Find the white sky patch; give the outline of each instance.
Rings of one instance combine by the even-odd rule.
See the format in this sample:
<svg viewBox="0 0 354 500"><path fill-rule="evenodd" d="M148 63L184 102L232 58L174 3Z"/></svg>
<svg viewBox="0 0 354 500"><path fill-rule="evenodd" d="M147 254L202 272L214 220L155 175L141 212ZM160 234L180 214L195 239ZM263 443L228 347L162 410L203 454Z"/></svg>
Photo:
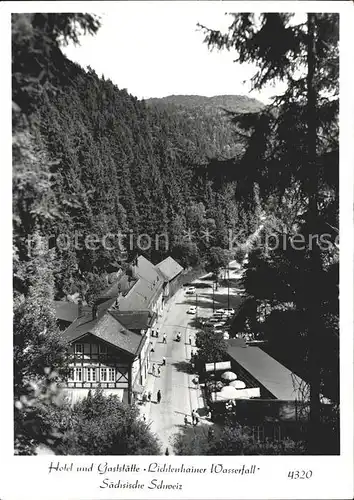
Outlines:
<svg viewBox="0 0 354 500"><path fill-rule="evenodd" d="M119 88L125 88L132 94L139 98L160 97L174 94L201 95L209 96L231 94L247 95L267 103L273 95L281 93L285 90L285 84L278 83L263 90L251 92L250 78L255 74L255 66L247 64L242 65L234 63L235 52L210 50L203 41L205 37L202 31L197 27L198 23L214 29L227 30L233 19L230 15L225 14L227 8L212 9L201 9L197 2L192 7L189 2L184 5L171 3L156 3L139 4L139 10L133 4L118 4L114 12L100 14L102 25L96 36L82 36L81 46L70 45L63 50L69 58L84 67L91 66L99 76L111 79Z"/></svg>

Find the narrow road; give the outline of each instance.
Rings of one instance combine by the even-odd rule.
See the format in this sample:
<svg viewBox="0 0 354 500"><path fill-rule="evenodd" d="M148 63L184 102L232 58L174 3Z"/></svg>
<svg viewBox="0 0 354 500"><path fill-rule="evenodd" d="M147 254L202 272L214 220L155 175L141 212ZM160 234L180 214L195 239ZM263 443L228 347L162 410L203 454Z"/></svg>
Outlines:
<svg viewBox="0 0 354 500"><path fill-rule="evenodd" d="M190 418L193 401L192 393L197 390L192 384L192 376L188 373L192 347L189 343L189 335L193 336L193 346L195 330L189 323L194 317L186 313L190 305L184 297L184 290L179 290L169 303L169 311L164 315L163 322L160 328L160 334L157 340L151 362L161 363L164 355L166 359L166 366L161 366L161 376L150 375L153 379L153 395L148 418L151 422L151 428L159 437L165 449L167 446L171 451L171 436L178 430L178 426L184 426L184 417L187 413ZM159 389L162 396L161 403L157 404L156 395ZM182 337L180 342L175 341L178 330ZM162 336L165 332L167 336L167 344L163 343Z"/></svg>
<svg viewBox="0 0 354 500"><path fill-rule="evenodd" d="M152 402L142 410L151 426L151 430L157 434L163 444L163 450L169 447L169 453L172 454L172 443L173 437L184 424L185 414L191 422L191 413L194 408L203 416L204 405L201 396L200 388L193 381L195 376L189 372L190 366L191 351L195 350L195 335L197 330L194 326L195 316L186 312L191 305L196 305L196 295L187 296L184 289L180 289L170 300L159 323L159 337L156 342L152 356L152 363L161 364L163 357L166 357L166 366L161 366L161 372L160 376L149 375L148 388L152 393ZM213 314L212 307L213 303L211 281L204 278L205 287L196 289L199 316L207 317ZM227 307L227 288L220 287L214 296L215 308ZM234 289L230 289L230 307L235 307L240 300ZM162 395L161 402L157 403L156 395L159 389ZM182 337L180 343L175 340L177 332L180 332ZM163 343L162 337L165 332L167 336L167 344ZM188 344L190 335L192 339L192 345ZM203 278L196 281L201 285Z"/></svg>

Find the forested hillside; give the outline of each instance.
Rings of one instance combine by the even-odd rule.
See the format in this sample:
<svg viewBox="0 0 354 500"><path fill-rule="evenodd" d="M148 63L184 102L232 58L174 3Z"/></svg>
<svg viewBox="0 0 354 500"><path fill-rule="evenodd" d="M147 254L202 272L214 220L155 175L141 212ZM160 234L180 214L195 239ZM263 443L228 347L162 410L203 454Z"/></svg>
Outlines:
<svg viewBox="0 0 354 500"><path fill-rule="evenodd" d="M161 98L154 98L146 99L145 102L150 106L156 106L162 108L167 108L171 109L175 107L191 109L200 108L207 111L216 113L225 110L231 112L242 113L253 112L257 112L264 108L264 105L258 100L246 96L236 95L221 95L209 97L196 95L172 95Z"/></svg>
<svg viewBox="0 0 354 500"><path fill-rule="evenodd" d="M81 233L81 243L87 235L96 235L100 239L109 234L123 233L122 241L130 257L138 252L137 237L146 233L152 240L151 246L142 239L146 255L156 262L165 255L172 253L185 267L199 263L211 246L227 246L228 229L245 228L248 232L248 219L244 210L236 203L234 179L219 186L207 178L207 167L211 159L226 160L242 153L240 141L230 120L221 113L215 113L215 106L232 102L232 108L242 112L249 101L250 108L255 107L255 101L244 97L230 96L210 99L214 107L205 106L190 108L148 106L103 77L99 78L92 69L86 71L59 55L59 61L52 71L61 75L54 91L42 85L36 108L31 115L33 126L27 139L45 165L40 175L48 178L42 208L36 207L40 202L37 196L30 200L26 197L26 228L22 227L21 199L15 201L15 237L22 262L27 248L22 237L24 233L30 238L36 227L39 208L46 222L39 227L40 234L50 238L50 245L56 248L55 258L56 296L71 293L82 286L84 295L91 293L86 289L89 283L94 290L103 286L101 276L122 259L122 248L110 238L110 251L98 244L96 250L74 247L73 242L76 234ZM208 242L197 237L206 229L214 235ZM167 234L168 246L161 236L160 246L155 244L156 235ZM67 244L57 246L54 241L60 234Z"/></svg>

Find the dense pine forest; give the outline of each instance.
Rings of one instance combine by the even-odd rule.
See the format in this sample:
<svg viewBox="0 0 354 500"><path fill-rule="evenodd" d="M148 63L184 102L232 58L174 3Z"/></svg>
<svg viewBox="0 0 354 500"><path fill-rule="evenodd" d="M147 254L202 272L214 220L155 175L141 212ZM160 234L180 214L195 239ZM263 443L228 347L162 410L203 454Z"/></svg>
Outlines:
<svg viewBox="0 0 354 500"><path fill-rule="evenodd" d="M230 236L241 235L233 243L232 256L250 254L243 286L247 294L235 323L235 331L251 331L268 340L268 350L314 386L318 392L339 404L338 251L338 88L337 20L329 15L316 15L317 51L322 70L314 73L313 82L318 97L315 103L317 140L314 158L308 160L308 98L305 88L305 79L296 81L289 76L292 70L280 56L272 63L286 66L278 72L289 77L289 92L268 107L253 99L237 96L179 96L141 101L91 69L85 70L62 55L61 45L70 40L77 41L77 29L94 34L100 26L94 17L80 14L13 15L13 205L15 377L15 398L29 394L28 382L32 376L41 377L43 365L62 371L65 348L56 331L52 301L79 291L89 305L107 285L106 276L137 254L143 254L156 263L171 254L184 268L209 265L219 250L230 251ZM110 250L99 244L93 250L82 243L89 234L100 241L109 234ZM326 241L315 253L307 244L309 234L326 235ZM19 440L27 433L28 414L19 411L17 424ZM217 32L207 31L207 44L222 48L227 42ZM289 243L291 238L300 234L306 239L305 250L297 251ZM38 429L34 428L31 439L38 440L51 426L42 419ZM297 30L294 39L300 48L287 47L299 55L305 48ZM261 227L259 238L264 244L249 243L248 237ZM314 341L321 355L313 360L313 329L318 331ZM275 237L289 245L272 249ZM156 235L167 235L159 245L155 244ZM240 29L243 20L238 17L233 29ZM250 61L264 57L251 51ZM271 33L271 15L264 25ZM318 368L318 378L314 383L313 366ZM116 234L122 234L121 246L117 244Z"/></svg>
<svg viewBox="0 0 354 500"><path fill-rule="evenodd" d="M65 59L70 78L57 91L56 96L44 91L38 107L32 117L35 124L30 141L51 164L46 173L51 181L45 196L53 202L47 209L56 211L55 222L47 226L45 233L53 241L62 233L73 242L75 234L81 230L83 235L94 234L101 238L109 233L126 235L125 244L130 256L139 250L136 241L138 235L147 234L155 243L144 252L155 262L171 253L186 267L198 264L205 257L208 245L197 237L207 228L214 234L209 246L226 246L229 229L248 228L249 218L235 197L236 184L233 175L221 186L214 186L208 175L208 166L212 159L221 160L233 158L243 150L234 127L221 108L215 113L204 107L189 109L177 106L166 109L157 105L147 105L109 81L98 77L93 70L86 71ZM72 248L58 253L56 294L71 293L81 281L86 282L88 277L97 280L113 265L120 261L122 256L116 243L116 250L78 251ZM168 246L161 237L161 249L156 248L155 236L168 234ZM26 231L34 229L34 219ZM243 98L243 110L248 100ZM187 237L190 230L194 237Z"/></svg>

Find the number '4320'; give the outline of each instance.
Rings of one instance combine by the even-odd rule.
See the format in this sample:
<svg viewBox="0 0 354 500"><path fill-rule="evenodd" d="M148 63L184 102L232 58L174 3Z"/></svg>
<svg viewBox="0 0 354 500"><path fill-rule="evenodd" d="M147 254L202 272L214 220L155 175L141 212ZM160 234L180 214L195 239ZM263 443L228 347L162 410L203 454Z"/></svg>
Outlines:
<svg viewBox="0 0 354 500"><path fill-rule="evenodd" d="M288 472L288 478L291 479L310 479L312 476L312 471L310 470L293 470Z"/></svg>

